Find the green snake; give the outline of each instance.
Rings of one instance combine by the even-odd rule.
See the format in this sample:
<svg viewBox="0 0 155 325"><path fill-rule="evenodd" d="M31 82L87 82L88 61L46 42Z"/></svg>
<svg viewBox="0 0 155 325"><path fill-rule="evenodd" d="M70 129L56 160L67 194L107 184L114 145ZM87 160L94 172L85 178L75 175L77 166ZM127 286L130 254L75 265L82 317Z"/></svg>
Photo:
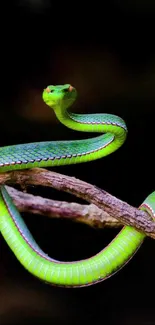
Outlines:
<svg viewBox="0 0 155 325"><path fill-rule="evenodd" d="M120 118L114 115L106 114L76 114L69 111L69 107L73 104L77 96L77 90L69 84L48 87L43 92L43 99L45 103L53 109L57 117L61 123L74 130L89 132L97 132L102 134L93 138L71 141L55 141L13 145L0 148L0 173L8 171L38 167L46 167L73 164L91 161L106 156L115 151L124 143L127 133L127 128L125 122ZM91 258L73 262L62 262L51 258L42 251L32 236L18 211L4 185L0 187L0 231L8 245L22 265L34 276L47 283L58 286L73 287L80 287L94 284L104 280L113 275L129 261L140 246L145 238L145 234L138 231L134 228L129 226L124 226L111 243L100 252ZM154 220L155 216L155 191L145 199L145 200L139 208L148 212Z"/></svg>

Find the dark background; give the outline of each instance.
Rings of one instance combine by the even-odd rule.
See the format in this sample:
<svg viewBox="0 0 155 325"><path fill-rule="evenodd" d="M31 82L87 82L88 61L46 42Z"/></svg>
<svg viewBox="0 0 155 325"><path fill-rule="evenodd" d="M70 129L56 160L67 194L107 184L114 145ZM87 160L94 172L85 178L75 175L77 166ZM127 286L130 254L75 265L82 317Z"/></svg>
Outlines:
<svg viewBox="0 0 155 325"><path fill-rule="evenodd" d="M100 160L79 165L54 168L55 171L80 178L102 188L110 193L134 206L138 206L154 189L154 157L155 63L154 31L155 5L152 1L108 1L87 3L71 2L60 2L32 0L18 1L1 4L1 87L0 106L1 110L0 139L0 146L35 141L82 138L87 135L69 130L60 124L56 119L53 112L42 101L42 91L48 84L57 84L70 83L77 88L79 96L73 108L77 112L89 113L102 112L119 115L126 121L129 131L127 140L122 148L113 154ZM131 262L117 274L108 280L97 285L80 289L70 289L54 288L41 282L28 273L19 263L1 237L0 242L1 251L0 264L0 324L90 324L155 324L154 292L155 288L155 267L154 260L155 244L153 240L147 239ZM75 260L91 256L99 251L115 236L118 230L111 229L96 230L84 225L62 220L53 220L39 216L22 215L32 233L43 250L53 257L62 260ZM78 201L77 199L63 193L58 193L51 189L29 188L30 193L59 200Z"/></svg>

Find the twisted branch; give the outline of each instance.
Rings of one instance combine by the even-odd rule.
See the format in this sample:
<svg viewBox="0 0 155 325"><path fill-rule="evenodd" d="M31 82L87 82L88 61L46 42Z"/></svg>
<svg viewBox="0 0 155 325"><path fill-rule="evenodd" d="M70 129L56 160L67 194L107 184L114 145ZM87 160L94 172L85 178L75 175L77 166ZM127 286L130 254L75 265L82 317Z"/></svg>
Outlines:
<svg viewBox="0 0 155 325"><path fill-rule="evenodd" d="M109 227L119 227L123 225L129 225L134 227L138 230L143 232L148 236L155 238L155 224L151 218L147 213L129 205L128 203L124 202L95 186L75 178L67 176L40 168L32 168L34 169L7 172L0 175L0 184L7 184L12 185L17 184L21 186L21 188L25 190L30 185L51 187L58 190L70 193L88 202L90 205L64 202L46 199L41 197L15 190L15 189L7 185L7 189L19 210L44 215L51 217L64 218L69 218L76 221L86 223L91 226L102 227L108 226Z"/></svg>

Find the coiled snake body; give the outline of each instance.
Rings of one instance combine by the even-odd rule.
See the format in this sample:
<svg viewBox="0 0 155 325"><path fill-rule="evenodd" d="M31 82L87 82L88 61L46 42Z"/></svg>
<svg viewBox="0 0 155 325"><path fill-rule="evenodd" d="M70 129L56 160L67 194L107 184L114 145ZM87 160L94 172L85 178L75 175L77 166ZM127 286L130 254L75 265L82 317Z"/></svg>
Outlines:
<svg viewBox="0 0 155 325"><path fill-rule="evenodd" d="M83 260L72 262L61 262L53 259L43 252L37 244L28 229L7 191L5 186L1 186L0 197L0 231L5 240L19 261L31 274L48 283L59 286L74 287L79 287L93 284L104 280L114 274L128 262L140 246L146 235L129 226L124 227L109 245L93 257ZM124 143L127 133L127 128L125 122L120 118L116 116L107 114L92 114L86 115L74 114L68 110L76 98L77 93L75 88L68 84L56 86L48 86L43 92L43 99L54 111L57 117L63 124L72 129L87 132L98 132L103 134L93 138L74 141L57 141L34 143L4 147L0 149L0 172L37 167L45 167L86 162L103 157L115 151ZM155 191L146 198L140 207L148 212L155 219Z"/></svg>

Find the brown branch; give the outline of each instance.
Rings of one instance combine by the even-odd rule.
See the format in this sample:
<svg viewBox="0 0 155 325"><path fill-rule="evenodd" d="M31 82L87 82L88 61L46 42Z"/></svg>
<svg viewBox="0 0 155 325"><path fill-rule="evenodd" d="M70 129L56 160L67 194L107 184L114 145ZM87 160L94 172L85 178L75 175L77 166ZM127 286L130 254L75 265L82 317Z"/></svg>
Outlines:
<svg viewBox="0 0 155 325"><path fill-rule="evenodd" d="M35 196L31 194L25 193L8 186L6 186L7 190L12 198L15 204L20 212L30 212L30 213L43 215L48 217L61 218L71 219L74 221L81 222L89 225L93 227L103 228L104 227L120 227L121 225L119 221L111 217L105 212L93 204L88 205L84 205L76 203L72 203L64 202L43 198L39 196Z"/></svg>
<svg viewBox="0 0 155 325"><path fill-rule="evenodd" d="M155 238L155 224L151 218L147 213L129 205L128 203L122 201L102 190L90 184L75 178L49 171L45 169L37 168L26 170L8 172L0 175L0 183L14 184L18 184L22 187L26 187L30 185L36 185L52 187L58 190L64 191L73 194L78 197L90 203L95 205L102 210L112 217L118 220L120 224L126 225L130 225L134 227L138 230L143 232L150 237Z"/></svg>

